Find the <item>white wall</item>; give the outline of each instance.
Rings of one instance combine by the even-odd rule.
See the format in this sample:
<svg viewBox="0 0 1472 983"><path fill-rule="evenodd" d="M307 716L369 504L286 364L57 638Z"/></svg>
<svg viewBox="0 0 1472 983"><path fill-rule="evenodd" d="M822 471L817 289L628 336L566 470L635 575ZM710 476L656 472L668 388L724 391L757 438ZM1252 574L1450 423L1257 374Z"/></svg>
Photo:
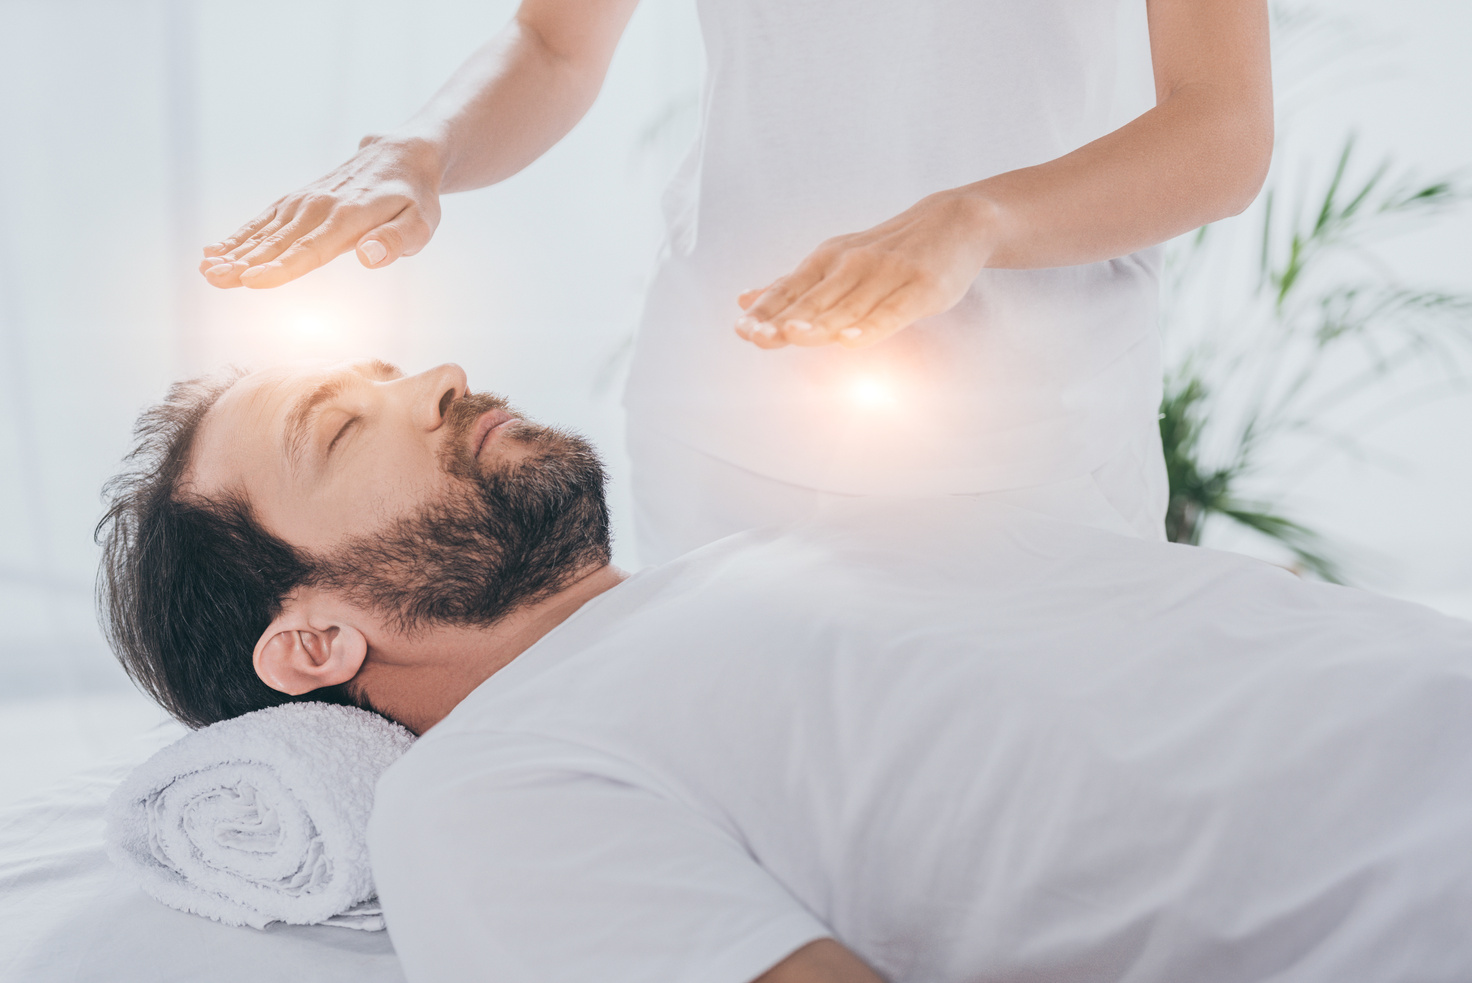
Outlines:
<svg viewBox="0 0 1472 983"><path fill-rule="evenodd" d="M621 560L630 561L616 372L659 241L657 194L690 134L701 60L691 0L645 0L614 62L605 91L585 121L542 161L497 188L447 199L439 235L424 254L383 271L365 271L349 257L275 292L214 291L194 274L198 245L222 236L280 194L322 173L350 153L363 133L392 126L409 114L471 49L508 19L511 2L340 0L239 4L203 0L0 0L0 568L0 697L121 685L94 628L90 597L99 485L114 470L136 413L180 374L273 354L372 351L414 368L449 359L464 364L474 385L508 392L536 416L582 429L604 448L612 464ZM1371 42L1371 50L1318 84L1320 96L1285 119L1283 170L1332 155L1345 128L1358 128L1368 159L1387 149L1431 173L1472 163L1472 62L1461 49L1472 32L1472 9L1458 0L1338 1L1334 8ZM1318 470L1297 489L1303 507L1332 534L1362 549L1377 585L1472 613L1471 399L1392 420L1373 436L1412 462L1405 474L1337 465ZM1472 291L1472 217L1463 215L1425 236L1394 244L1393 261L1411 275ZM649 141L645 133L674 108L673 121Z"/></svg>

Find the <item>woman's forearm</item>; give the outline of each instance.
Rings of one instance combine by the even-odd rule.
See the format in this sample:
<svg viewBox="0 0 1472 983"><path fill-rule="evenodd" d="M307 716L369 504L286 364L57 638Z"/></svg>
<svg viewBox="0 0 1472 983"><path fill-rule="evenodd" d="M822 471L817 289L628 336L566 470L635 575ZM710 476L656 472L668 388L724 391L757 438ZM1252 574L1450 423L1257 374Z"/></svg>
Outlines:
<svg viewBox="0 0 1472 983"><path fill-rule="evenodd" d="M987 266L1001 268L1043 268L1089 263L1122 255L1166 240L1246 209L1261 188L1271 155L1273 127L1270 97L1244 101L1242 94L1202 85L1181 89L1127 125L1061 158L983 180L956 191L976 205L980 232L992 240Z"/></svg>
<svg viewBox="0 0 1472 983"><path fill-rule="evenodd" d="M389 140L422 141L437 155L441 192L468 190L499 182L521 170L553 146L582 118L598 94L609 61L595 57L570 58L553 50L534 29L516 19L471 56L412 119L385 136Z"/></svg>
<svg viewBox="0 0 1472 983"><path fill-rule="evenodd" d="M279 199L229 237L205 247L200 270L213 286L267 288L287 283L354 247L363 265L377 269L421 250L430 240L439 222L441 193L485 186L509 177L542 155L577 123L594 101L620 37L638 0L523 0L514 20L466 61L416 115L393 132L365 137L355 155L326 175Z"/></svg>

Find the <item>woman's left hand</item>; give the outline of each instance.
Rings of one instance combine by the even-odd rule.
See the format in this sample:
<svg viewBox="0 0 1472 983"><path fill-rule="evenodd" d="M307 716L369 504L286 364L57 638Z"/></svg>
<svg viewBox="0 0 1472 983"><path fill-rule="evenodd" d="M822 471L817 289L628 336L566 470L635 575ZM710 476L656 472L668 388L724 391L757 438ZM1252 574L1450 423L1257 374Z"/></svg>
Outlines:
<svg viewBox="0 0 1472 983"><path fill-rule="evenodd" d="M864 232L839 236L824 242L791 273L762 288L746 291L737 300L746 313L735 324L737 334L761 348L838 344L849 349L873 345L922 318L946 311L958 303L988 261L995 238L996 210L982 197L959 189L932 194L898 216Z"/></svg>

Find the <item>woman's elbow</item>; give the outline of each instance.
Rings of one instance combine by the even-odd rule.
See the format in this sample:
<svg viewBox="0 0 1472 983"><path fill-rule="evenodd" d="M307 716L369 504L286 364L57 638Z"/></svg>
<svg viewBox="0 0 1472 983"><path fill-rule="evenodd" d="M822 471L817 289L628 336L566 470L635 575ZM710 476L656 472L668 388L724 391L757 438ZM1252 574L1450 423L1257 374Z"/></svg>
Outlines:
<svg viewBox="0 0 1472 983"><path fill-rule="evenodd" d="M1223 165L1220 183L1222 218L1239 215L1255 201L1265 182L1270 167L1274 142L1274 122L1270 104L1264 109L1244 115L1223 128L1218 152Z"/></svg>

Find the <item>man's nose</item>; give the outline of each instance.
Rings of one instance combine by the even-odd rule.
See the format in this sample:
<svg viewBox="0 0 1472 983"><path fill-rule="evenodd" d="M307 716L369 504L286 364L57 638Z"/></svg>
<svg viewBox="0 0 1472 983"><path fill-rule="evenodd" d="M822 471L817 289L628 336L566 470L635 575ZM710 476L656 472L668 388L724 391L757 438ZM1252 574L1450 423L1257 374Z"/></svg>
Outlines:
<svg viewBox="0 0 1472 983"><path fill-rule="evenodd" d="M416 404L415 409L416 421L427 430L437 430L443 423L446 411L454 400L466 394L468 390L468 379L463 369L455 363L446 363L413 377L416 390Z"/></svg>

